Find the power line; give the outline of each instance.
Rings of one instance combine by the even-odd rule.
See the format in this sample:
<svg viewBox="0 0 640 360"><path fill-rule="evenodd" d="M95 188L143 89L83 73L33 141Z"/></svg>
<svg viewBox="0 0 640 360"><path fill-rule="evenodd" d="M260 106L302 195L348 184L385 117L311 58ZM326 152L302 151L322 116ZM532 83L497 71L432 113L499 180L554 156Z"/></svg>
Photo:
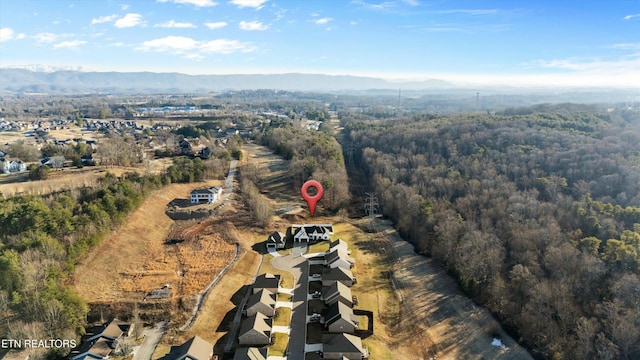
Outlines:
<svg viewBox="0 0 640 360"><path fill-rule="evenodd" d="M378 213L378 200L374 193L366 193L365 206L365 211L369 219L369 226L372 231L376 231L374 222L375 218L375 214Z"/></svg>

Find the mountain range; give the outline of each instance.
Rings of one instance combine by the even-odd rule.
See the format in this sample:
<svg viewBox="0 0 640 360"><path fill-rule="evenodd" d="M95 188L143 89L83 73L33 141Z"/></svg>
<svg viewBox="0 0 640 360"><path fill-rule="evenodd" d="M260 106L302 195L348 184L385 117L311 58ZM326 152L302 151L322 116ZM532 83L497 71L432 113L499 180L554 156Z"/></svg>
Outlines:
<svg viewBox="0 0 640 360"><path fill-rule="evenodd" d="M376 89L385 89L422 90L455 88L454 84L441 80L433 79L424 81L404 82L392 82L378 78L343 75L305 74L297 73L271 74L205 75L190 75L179 73L123 72L87 72L71 70L60 70L49 72L12 68L0 68L0 94L25 93L70 94L87 93L201 93L237 90L272 89L296 91L358 91Z"/></svg>

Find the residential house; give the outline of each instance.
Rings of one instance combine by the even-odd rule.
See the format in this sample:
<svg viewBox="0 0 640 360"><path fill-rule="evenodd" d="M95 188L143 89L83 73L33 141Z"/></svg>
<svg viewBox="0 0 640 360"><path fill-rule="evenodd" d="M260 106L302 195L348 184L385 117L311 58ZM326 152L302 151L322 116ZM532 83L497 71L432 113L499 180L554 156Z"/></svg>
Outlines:
<svg viewBox="0 0 640 360"><path fill-rule="evenodd" d="M349 269L341 267L332 268L324 269L322 275L322 286L330 286L333 282L338 281L349 287L353 286L356 282L356 279L352 272Z"/></svg>
<svg viewBox="0 0 640 360"><path fill-rule="evenodd" d="M82 165L87 166L93 166L95 165L95 161L92 154L88 154L86 155L82 155L81 157L81 161Z"/></svg>
<svg viewBox="0 0 640 360"><path fill-rule="evenodd" d="M163 358L166 360L210 360L213 355L213 345L198 336L194 336L181 345L179 346L172 347L169 353Z"/></svg>
<svg viewBox="0 0 640 360"><path fill-rule="evenodd" d="M67 162L67 161L64 156L54 156L50 157L46 157L42 159L40 159L40 165L43 166L48 166L51 168L63 168Z"/></svg>
<svg viewBox="0 0 640 360"><path fill-rule="evenodd" d="M203 159L209 159L211 156L211 149L208 147L204 147L198 151L198 157L202 158Z"/></svg>
<svg viewBox="0 0 640 360"><path fill-rule="evenodd" d="M342 283L335 280L330 286L323 288L322 293L324 301L328 305L332 305L338 301L350 307L354 306L353 305L353 299L351 289Z"/></svg>
<svg viewBox="0 0 640 360"><path fill-rule="evenodd" d="M69 354L69 359L74 360L87 360L104 359L108 359L114 350L112 346L113 342L105 338L101 338L89 343L85 343L81 350L77 351L72 351L70 355Z"/></svg>
<svg viewBox="0 0 640 360"><path fill-rule="evenodd" d="M270 317L275 316L275 307L276 303L275 294L268 290L264 289L260 289L259 291L249 297L246 304L245 311L245 316L252 316L258 312Z"/></svg>
<svg viewBox="0 0 640 360"><path fill-rule="evenodd" d="M92 341L102 337L112 340L116 340L126 337L131 336L134 329L134 325L120 320L115 318L110 321L104 324L93 329L93 331L87 334L87 341Z"/></svg>
<svg viewBox="0 0 640 360"><path fill-rule="evenodd" d="M281 249L285 247L286 243L286 240L285 235L279 232L272 232L274 233L270 234L267 240L266 245L267 249Z"/></svg>
<svg viewBox="0 0 640 360"><path fill-rule="evenodd" d="M193 155L194 153L192 142L192 141L185 139L179 141L178 148L178 153L184 155Z"/></svg>
<svg viewBox="0 0 640 360"><path fill-rule="evenodd" d="M118 347L120 341L133 333L134 325L113 318L112 320L99 326L95 327L87 333L82 347L77 351L73 351L69 356L71 360L90 359L107 359Z"/></svg>
<svg viewBox="0 0 640 360"><path fill-rule="evenodd" d="M0 173L8 174L12 173L21 172L25 172L27 169L26 164L21 161L9 160L4 159L6 160L0 160Z"/></svg>
<svg viewBox="0 0 640 360"><path fill-rule="evenodd" d="M338 301L329 306L324 315L324 325L328 332L333 333L353 333L357 327L358 323L358 317L353 312L352 308Z"/></svg>
<svg viewBox="0 0 640 360"><path fill-rule="evenodd" d="M357 336L349 334L342 333L340 334L327 334L323 336L323 359L342 360L346 359L351 360L360 360L368 358L369 355L367 349L363 347L361 339Z"/></svg>
<svg viewBox="0 0 640 360"><path fill-rule="evenodd" d="M191 203L206 203L210 204L220 199L223 191L221 187L212 187L205 189L196 189L192 191L190 195L191 199Z"/></svg>
<svg viewBox="0 0 640 360"><path fill-rule="evenodd" d="M350 251L348 250L348 246L347 242L341 239L337 239L337 240L330 242L329 252L330 251L334 249L339 249L343 251L348 254L350 254Z"/></svg>
<svg viewBox="0 0 640 360"><path fill-rule="evenodd" d="M329 241L330 235L334 235L332 224L306 224L304 225L292 225L291 229L291 233L293 236L294 242L306 242Z"/></svg>
<svg viewBox="0 0 640 360"><path fill-rule="evenodd" d="M355 260L348 255L345 251L337 247L333 247L335 248L329 250L324 256L324 265L331 268L342 267L347 269L351 269L355 263Z"/></svg>
<svg viewBox="0 0 640 360"><path fill-rule="evenodd" d="M267 360L267 348L259 348L251 347L249 348L240 348L236 349L233 360Z"/></svg>
<svg viewBox="0 0 640 360"><path fill-rule="evenodd" d="M253 294L258 293L261 289L265 289L273 293L277 293L280 283L280 275L278 274L265 273L256 277L252 289Z"/></svg>
<svg viewBox="0 0 640 360"><path fill-rule="evenodd" d="M271 320L263 314L258 311L256 314L243 320L241 324L238 340L240 345L251 346L262 346L270 344L271 340Z"/></svg>

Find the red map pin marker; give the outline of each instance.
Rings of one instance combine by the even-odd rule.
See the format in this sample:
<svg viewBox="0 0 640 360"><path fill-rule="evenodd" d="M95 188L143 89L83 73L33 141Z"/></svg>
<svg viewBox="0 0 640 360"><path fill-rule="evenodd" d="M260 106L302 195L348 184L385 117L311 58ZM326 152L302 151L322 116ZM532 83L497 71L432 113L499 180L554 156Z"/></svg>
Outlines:
<svg viewBox="0 0 640 360"><path fill-rule="evenodd" d="M316 204L322 198L323 194L323 187L318 181L314 180L309 180L304 183L301 189L301 194L303 198L307 201L310 211L311 216L314 216ZM315 187L317 190L317 194L313 196L309 195L308 192L309 187Z"/></svg>

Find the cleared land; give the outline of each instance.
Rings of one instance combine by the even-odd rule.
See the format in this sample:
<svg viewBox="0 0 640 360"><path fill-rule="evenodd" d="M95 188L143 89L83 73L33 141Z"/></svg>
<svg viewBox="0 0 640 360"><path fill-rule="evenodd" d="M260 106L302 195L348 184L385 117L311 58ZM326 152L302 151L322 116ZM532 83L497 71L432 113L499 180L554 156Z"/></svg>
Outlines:
<svg viewBox="0 0 640 360"><path fill-rule="evenodd" d="M207 285L232 258L235 252L235 240L222 235L230 231L230 225L223 221L182 222L178 225L165 214L167 203L176 198L186 198L192 189L205 186L220 185L221 181L210 181L206 183L188 184L173 184L155 192L148 197L140 208L131 215L127 222L87 255L77 267L72 284L92 307L102 309L98 304L108 304L113 308L117 308L119 303L124 309L142 301L153 290L168 284L172 290L168 300L149 300L146 305L150 307L150 303L167 301L171 304L168 309L166 304L158 306L173 315L172 320L180 320L189 314L194 302L194 296L204 289ZM172 242L166 240L178 240Z"/></svg>

